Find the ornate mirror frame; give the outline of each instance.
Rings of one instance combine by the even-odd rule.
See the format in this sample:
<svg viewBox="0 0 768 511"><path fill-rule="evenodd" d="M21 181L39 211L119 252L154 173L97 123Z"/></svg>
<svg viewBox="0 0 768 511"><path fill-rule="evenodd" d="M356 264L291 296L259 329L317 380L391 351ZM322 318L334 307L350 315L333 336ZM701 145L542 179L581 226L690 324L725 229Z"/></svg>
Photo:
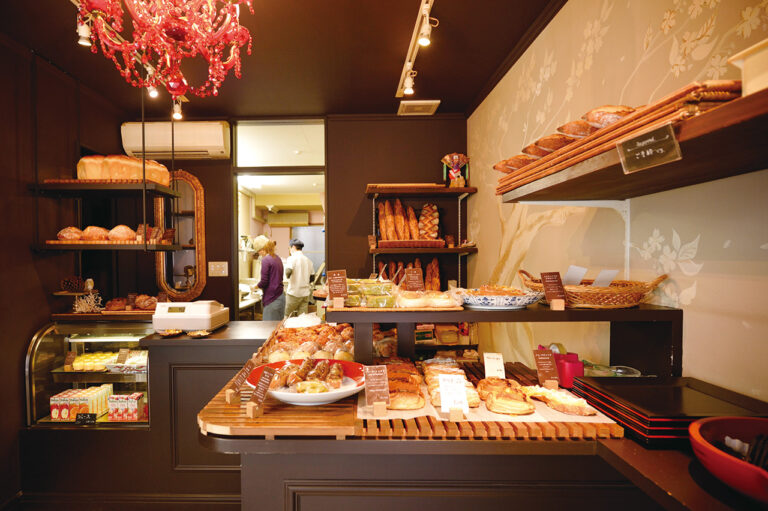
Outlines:
<svg viewBox="0 0 768 511"><path fill-rule="evenodd" d="M171 182L177 180L188 184L194 193L194 232L195 268L195 281L193 286L183 291L177 290L169 286L166 273L166 260L167 252L159 251L155 253L156 281L159 290L167 293L170 301L191 301L200 296L206 284L207 271L206 260L204 188L195 176L183 170L177 170L171 173ZM164 199L157 197L154 203L154 217L156 221L165 222L165 203ZM181 234L177 232L177 237Z"/></svg>

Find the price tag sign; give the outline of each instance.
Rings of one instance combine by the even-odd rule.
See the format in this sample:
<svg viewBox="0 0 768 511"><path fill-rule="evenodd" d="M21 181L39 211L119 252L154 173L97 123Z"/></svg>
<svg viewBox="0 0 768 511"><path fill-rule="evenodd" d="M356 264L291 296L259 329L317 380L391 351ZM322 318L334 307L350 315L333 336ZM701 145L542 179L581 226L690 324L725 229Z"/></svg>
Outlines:
<svg viewBox="0 0 768 511"><path fill-rule="evenodd" d="M95 425L96 423L97 415L94 413L77 413L75 419L75 425Z"/></svg>
<svg viewBox="0 0 768 511"><path fill-rule="evenodd" d="M129 355L130 349L126 348L120 348L116 360L117 365L118 364L125 364Z"/></svg>
<svg viewBox="0 0 768 511"><path fill-rule="evenodd" d="M465 415L468 414L469 410L466 393L465 380L461 375L443 374L438 375L439 381L439 386L441 401L441 411L449 414L451 409L461 409Z"/></svg>
<svg viewBox="0 0 768 511"><path fill-rule="evenodd" d="M346 270L327 271L327 280L329 292L329 297L332 301L333 298L346 298L348 295L347 281Z"/></svg>
<svg viewBox="0 0 768 511"><path fill-rule="evenodd" d="M647 132L619 142L617 146L624 174L629 174L682 159L682 154L673 129L672 123L668 123L662 126Z"/></svg>
<svg viewBox="0 0 768 511"><path fill-rule="evenodd" d="M563 285L579 285L589 269L575 265L571 265L562 279Z"/></svg>
<svg viewBox="0 0 768 511"><path fill-rule="evenodd" d="M550 349L544 349L542 350L534 350L534 358L536 365L539 384L543 386L545 381L550 380L556 380L559 384L559 376L553 353Z"/></svg>
<svg viewBox="0 0 768 511"><path fill-rule="evenodd" d="M254 418L263 415L263 404L272 381L277 371L276 369L269 367L264 367L254 390L249 400L246 404L246 415L250 418Z"/></svg>
<svg viewBox="0 0 768 511"><path fill-rule="evenodd" d="M485 378L495 377L504 379L506 377L502 353L483 353L484 358Z"/></svg>
<svg viewBox="0 0 768 511"><path fill-rule="evenodd" d="M373 366L364 366L365 388L365 397L367 406L373 406L374 403L381 402L390 403L389 389L386 365L375 365Z"/></svg>
<svg viewBox="0 0 768 511"><path fill-rule="evenodd" d="M544 291L546 299L551 302L552 300L557 299L565 300L565 292L559 272L546 272L541 274L541 279L544 287Z"/></svg>
<svg viewBox="0 0 768 511"><path fill-rule="evenodd" d="M228 383L225 389L230 389L239 392L240 389L248 376L256 366L256 365L251 357L245 364L232 380Z"/></svg>
<svg viewBox="0 0 768 511"><path fill-rule="evenodd" d="M615 278L618 274L618 270L601 270L597 277L594 280L592 286L595 287L609 287L611 283Z"/></svg>
<svg viewBox="0 0 768 511"><path fill-rule="evenodd" d="M407 291L424 291L424 281L422 272L422 268L405 268L404 286Z"/></svg>

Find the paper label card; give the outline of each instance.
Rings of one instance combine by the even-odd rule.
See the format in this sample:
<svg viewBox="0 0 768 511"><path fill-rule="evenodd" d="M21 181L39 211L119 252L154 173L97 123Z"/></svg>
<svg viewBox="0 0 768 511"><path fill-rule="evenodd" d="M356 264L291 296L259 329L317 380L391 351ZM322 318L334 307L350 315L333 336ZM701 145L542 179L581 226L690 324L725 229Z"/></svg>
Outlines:
<svg viewBox="0 0 768 511"><path fill-rule="evenodd" d="M249 359L243 367L230 382L225 388L234 390L234 391L238 392L250 373L256 366L253 359Z"/></svg>
<svg viewBox="0 0 768 511"><path fill-rule="evenodd" d="M563 285L579 285L582 281L588 270L587 268L582 267L574 265L570 265L562 279Z"/></svg>
<svg viewBox="0 0 768 511"><path fill-rule="evenodd" d="M611 283L615 278L618 274L618 270L601 270L597 277L594 280L592 286L597 287L609 287Z"/></svg>
<svg viewBox="0 0 768 511"><path fill-rule="evenodd" d="M682 154L671 122L655 129L619 142L617 146L623 170L627 174L643 170L667 163L682 159Z"/></svg>
<svg viewBox="0 0 768 511"><path fill-rule="evenodd" d="M268 367L264 367L259 379L249 401L254 403L259 407L261 407L266 397L269 386L273 379L277 371L275 368Z"/></svg>
<svg viewBox="0 0 768 511"><path fill-rule="evenodd" d="M469 412L468 402L466 394L465 379L461 375L443 374L438 375L439 381L439 386L441 401L441 412L450 414L450 410L456 408L461 409L465 415Z"/></svg>
<svg viewBox="0 0 768 511"><path fill-rule="evenodd" d="M386 365L376 365L374 366L364 366L365 388L365 397L367 406L371 406L377 402L381 402L390 403L389 389Z"/></svg>
<svg viewBox="0 0 768 511"><path fill-rule="evenodd" d="M425 289L423 276L421 268L406 268L405 271L404 286L407 291L422 291Z"/></svg>
<svg viewBox="0 0 768 511"><path fill-rule="evenodd" d="M348 295L347 281L346 270L335 270L327 272L327 280L329 292L329 296L331 299L336 298L346 298Z"/></svg>
<svg viewBox="0 0 768 511"><path fill-rule="evenodd" d="M72 351L68 351L65 356L64 365L66 367L71 367L76 357L76 352Z"/></svg>
<svg viewBox="0 0 768 511"><path fill-rule="evenodd" d="M130 349L126 348L120 348L116 360L117 365L118 364L125 364L129 355L130 351Z"/></svg>
<svg viewBox="0 0 768 511"><path fill-rule="evenodd" d="M502 353L483 353L484 358L485 378L495 377L504 379L506 377Z"/></svg>
<svg viewBox="0 0 768 511"><path fill-rule="evenodd" d="M534 358L536 365L539 384L543 386L545 381L550 380L560 381L553 353L550 349L543 349L541 350L534 350Z"/></svg>
<svg viewBox="0 0 768 511"><path fill-rule="evenodd" d="M75 419L75 425L96 425L97 414L93 413L77 413Z"/></svg>
<svg viewBox="0 0 768 511"><path fill-rule="evenodd" d="M551 301L555 299L560 299L565 300L565 292L559 272L546 272L540 274L544 290L545 296L547 301Z"/></svg>

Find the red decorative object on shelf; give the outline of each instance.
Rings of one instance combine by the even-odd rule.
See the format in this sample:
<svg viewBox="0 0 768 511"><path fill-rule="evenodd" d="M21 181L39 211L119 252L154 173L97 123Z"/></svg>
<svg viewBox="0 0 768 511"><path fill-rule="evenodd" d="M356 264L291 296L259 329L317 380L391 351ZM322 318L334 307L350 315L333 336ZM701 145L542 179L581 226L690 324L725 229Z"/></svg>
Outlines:
<svg viewBox="0 0 768 511"><path fill-rule="evenodd" d="M97 41L104 55L112 60L123 77L135 87L153 88L163 84L174 100L188 92L201 97L218 94L218 90L230 69L234 68L235 76L241 78L240 48L248 43L247 52L251 53L252 40L248 29L239 24L239 6L244 3L253 14L252 0L123 0L131 22L133 40L127 40L122 34L124 12L120 0L80 0L78 12L78 25L90 27L90 40L95 54ZM207 80L197 87L188 83L181 69L183 59L201 57L208 63Z"/></svg>

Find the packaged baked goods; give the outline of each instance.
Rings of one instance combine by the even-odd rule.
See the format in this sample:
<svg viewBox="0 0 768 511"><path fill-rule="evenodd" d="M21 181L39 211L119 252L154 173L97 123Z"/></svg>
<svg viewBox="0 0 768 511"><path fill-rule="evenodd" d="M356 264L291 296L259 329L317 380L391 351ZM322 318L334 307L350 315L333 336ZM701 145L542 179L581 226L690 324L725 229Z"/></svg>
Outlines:
<svg viewBox="0 0 768 511"><path fill-rule="evenodd" d="M397 296L396 303L396 307L407 308L422 308L427 307L427 300L423 291L400 291Z"/></svg>
<svg viewBox="0 0 768 511"><path fill-rule="evenodd" d="M458 327L454 324L435 324L435 334L438 340L442 344L458 344Z"/></svg>
<svg viewBox="0 0 768 511"><path fill-rule="evenodd" d="M577 140L573 137L559 133L554 134L543 137L535 142L535 145L539 148L546 151L553 152Z"/></svg>
<svg viewBox="0 0 768 511"><path fill-rule="evenodd" d="M396 306L396 297L390 293L386 295L365 295L365 306L373 308L392 308Z"/></svg>
<svg viewBox="0 0 768 511"><path fill-rule="evenodd" d="M635 111L635 109L631 107L622 105L605 105L591 110L582 116L582 119L596 128L602 128L614 123L629 114Z"/></svg>
<svg viewBox="0 0 768 511"><path fill-rule="evenodd" d="M57 233L57 239L64 241L76 241L81 239L83 235L83 231L78 228L73 226L69 226L61 230Z"/></svg>
<svg viewBox="0 0 768 511"><path fill-rule="evenodd" d="M437 308L452 307L456 307L461 305L462 301L458 299L450 293L437 291L426 291L425 295L427 307Z"/></svg>
<svg viewBox="0 0 768 511"><path fill-rule="evenodd" d="M362 298L363 298L361 294L349 294L344 300L344 307L358 307L362 306Z"/></svg>

